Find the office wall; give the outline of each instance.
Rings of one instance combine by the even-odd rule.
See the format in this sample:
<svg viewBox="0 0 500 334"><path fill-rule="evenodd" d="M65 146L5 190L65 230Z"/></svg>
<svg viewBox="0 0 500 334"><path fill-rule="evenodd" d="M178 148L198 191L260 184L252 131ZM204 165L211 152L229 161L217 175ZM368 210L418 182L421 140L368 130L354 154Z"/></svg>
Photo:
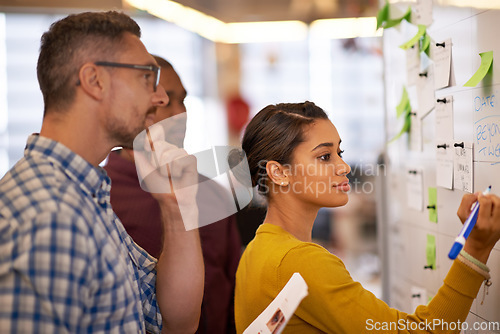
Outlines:
<svg viewBox="0 0 500 334"><path fill-rule="evenodd" d="M432 6L432 24L427 26L427 33L431 39L431 48L437 44L451 38L451 68L449 86L441 88L433 87L429 98L425 99L425 85L419 85L418 81L425 78L418 73L431 73L437 63L434 52L430 52L431 61L428 69L412 72L419 77L411 77L409 51L405 51L398 46L414 37L417 27L404 21L396 28L386 29L383 36L384 45L386 116L386 138L389 142L402 128L402 119L396 117L396 107L401 99L403 87L407 89L413 113L411 119L418 126L412 127L409 133L388 144L386 158L387 174L381 185L384 189L383 195L381 231L386 234L383 240L385 244L384 258L388 266L384 276L385 297L391 306L412 313L416 305L427 302L438 290L452 263L448 256L450 248L461 227L456 211L465 192L483 191L488 185L492 185L492 192L500 196L500 104L500 46L498 35L500 28L500 11L465 8ZM493 283L482 305L484 284L467 318L469 326L467 333L500 333L497 328L488 328L488 322L500 324L500 244L497 244L488 261ZM449 143L450 157L456 154L454 144L469 143L474 147L470 151L473 160L471 173L473 182L459 189L461 180L454 180L453 190L439 185L446 178L453 177L438 159L443 149L436 146ZM493 63L489 73L474 87L464 87L465 83L472 77L481 64L479 53L493 51ZM436 107L444 97L452 104L452 120L447 115L446 122L452 122L448 132L443 134L442 114L437 115ZM436 200L437 222L432 222L427 206L431 205L428 194L428 188L436 188ZM429 99L434 100L429 112L425 107ZM472 328L475 322L481 323L481 331ZM397 5L401 11L407 10L407 3ZM435 252L435 265L431 269L432 257Z"/></svg>

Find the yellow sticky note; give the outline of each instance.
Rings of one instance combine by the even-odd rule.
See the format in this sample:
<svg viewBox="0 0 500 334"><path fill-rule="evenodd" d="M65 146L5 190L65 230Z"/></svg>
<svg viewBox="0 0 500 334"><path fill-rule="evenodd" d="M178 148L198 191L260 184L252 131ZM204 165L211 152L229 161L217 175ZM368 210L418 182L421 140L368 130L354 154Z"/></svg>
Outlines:
<svg viewBox="0 0 500 334"><path fill-rule="evenodd" d="M433 187L429 187L428 190L428 205L427 207L429 215L429 221L436 223L437 223L437 188Z"/></svg>
<svg viewBox="0 0 500 334"><path fill-rule="evenodd" d="M416 44L424 35L426 32L426 26L424 25L418 25L418 30L417 34L410 39L410 40L403 44L398 47L403 48L401 49L406 50L410 48Z"/></svg>
<svg viewBox="0 0 500 334"><path fill-rule="evenodd" d="M436 243L435 236L427 233L426 257L427 259L427 266L434 270L436 269Z"/></svg>
<svg viewBox="0 0 500 334"><path fill-rule="evenodd" d="M487 51L489 52L484 52L479 54L481 58L481 63L479 68L476 72L464 85L466 87L475 87L486 75L490 69L493 62L493 51Z"/></svg>

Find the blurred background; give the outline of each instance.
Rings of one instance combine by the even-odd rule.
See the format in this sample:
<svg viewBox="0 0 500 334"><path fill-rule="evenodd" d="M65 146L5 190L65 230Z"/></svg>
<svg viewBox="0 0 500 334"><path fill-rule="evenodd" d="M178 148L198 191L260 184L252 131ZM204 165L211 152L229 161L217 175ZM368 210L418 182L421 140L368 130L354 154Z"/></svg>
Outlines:
<svg viewBox="0 0 500 334"><path fill-rule="evenodd" d="M384 147L384 93L381 31L377 31L375 18L380 4L378 0L185 0L175 2L165 0L0 0L0 177L22 156L28 134L40 131L43 109L43 103L36 76L36 64L41 36L53 22L70 13L114 9L124 11L135 19L142 29L142 40L150 52L164 57L174 65L187 90L188 130L185 147L191 153L207 149L214 145L238 145L246 123L265 105L283 102L313 101L327 112L341 134L345 160L352 167L350 203L342 208L320 210L313 233L314 240L343 259L355 279L380 296L380 263L377 246L375 177L384 170L377 167L378 158ZM265 204L256 196L253 203L237 214L238 225L244 246L252 239L265 214Z"/></svg>

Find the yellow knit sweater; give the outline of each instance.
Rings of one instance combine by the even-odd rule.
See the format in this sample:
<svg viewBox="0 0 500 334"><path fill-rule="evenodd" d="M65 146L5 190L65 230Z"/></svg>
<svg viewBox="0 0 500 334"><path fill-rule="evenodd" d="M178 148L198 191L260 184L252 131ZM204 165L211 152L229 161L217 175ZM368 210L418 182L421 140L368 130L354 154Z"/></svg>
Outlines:
<svg viewBox="0 0 500 334"><path fill-rule="evenodd" d="M263 224L259 228L253 241L249 243L240 261L236 276L235 307L235 317L237 333L242 333L250 324L271 302L295 272L299 272L307 283L309 295L303 300L285 328L284 333L345 333L349 334L368 333L458 333L459 331L444 330L454 328L465 320L472 303L484 279L482 276L459 261L455 260L439 291L427 306L419 306L413 314L407 314L390 307L353 280L340 259L317 244L300 241L277 225Z"/></svg>

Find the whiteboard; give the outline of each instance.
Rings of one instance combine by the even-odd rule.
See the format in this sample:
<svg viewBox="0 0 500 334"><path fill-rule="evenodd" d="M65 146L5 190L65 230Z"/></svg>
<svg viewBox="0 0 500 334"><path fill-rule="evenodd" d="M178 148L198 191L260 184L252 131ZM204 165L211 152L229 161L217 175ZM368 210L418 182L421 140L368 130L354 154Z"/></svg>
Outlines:
<svg viewBox="0 0 500 334"><path fill-rule="evenodd" d="M441 127L436 128L436 108L424 113L419 111L419 85L411 84L419 80L408 76L407 64L408 54L398 46L411 39L417 30L416 26L404 21L399 26L385 30L383 37L385 98L386 102L386 139L392 138L401 128L401 120L396 117L396 107L400 101L403 85L407 89L412 106L419 116L421 128L421 148L412 144L418 136L414 134L405 134L397 140L386 145L386 171L382 184L385 189L383 201L380 228L385 234L386 250L382 255L387 267L384 277L385 299L392 306L407 312L413 312L415 307L413 291L425 291L428 297L435 295L452 264L447 255L451 246L461 227L456 212L465 191L458 189L449 189L437 185L437 146L440 142ZM452 134L451 143L471 143L472 160L470 174L472 182L470 191L483 191L488 185L492 185L492 192L500 196L500 11L466 8L433 6L431 25L427 26L427 33L431 38L431 44L451 39L451 63L450 86L434 90L434 99L452 97L453 109L451 130ZM497 244L488 261L493 283L482 305L483 286L471 309L467 322L500 322L500 244ZM424 209L420 210L410 202L416 199L408 197L408 187L414 188L416 184L408 184L408 172L412 169L422 170ZM476 87L464 87L465 83L472 77L481 64L480 52L494 51L492 69ZM437 223L430 220L428 188L436 188L437 198ZM435 268L429 268L428 253L432 244L429 240L435 240ZM403 12L409 3L395 5Z"/></svg>

